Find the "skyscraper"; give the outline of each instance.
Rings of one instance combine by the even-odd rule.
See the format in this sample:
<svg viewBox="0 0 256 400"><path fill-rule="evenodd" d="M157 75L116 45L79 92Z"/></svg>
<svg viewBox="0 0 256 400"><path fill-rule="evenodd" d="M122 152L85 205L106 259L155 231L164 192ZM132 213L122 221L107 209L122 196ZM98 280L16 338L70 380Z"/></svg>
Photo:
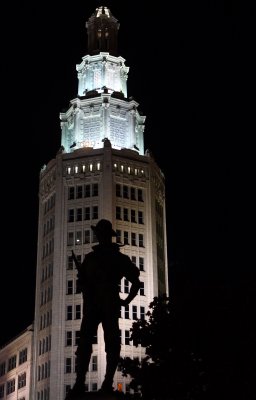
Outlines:
<svg viewBox="0 0 256 400"><path fill-rule="evenodd" d="M145 116L140 114L137 101L127 96L127 78L129 70L122 57L118 56L117 43L119 23L107 7L99 7L87 21L88 53L76 67L78 75L78 93L76 98L71 100L67 111L60 114L62 138L60 148L56 155L40 172L39 199L38 243L34 335L32 398L38 400L64 400L66 391L75 381L75 351L79 335L82 307L82 297L76 290L76 272L71 255L72 248L81 261L96 240L90 227L103 218L111 220L118 235L116 240L124 245L121 250L130 257L140 270L141 288L139 293L129 306L120 310L121 355L142 358L143 348L133 346L130 340L130 329L134 320L145 317L149 303L159 294L168 292L168 283L164 177L149 151L144 151L144 128ZM99 388L105 373L105 355L103 333L100 325L95 341L90 368L86 381L89 390L94 391ZM128 390L129 381L117 370L115 377L115 386L121 384L124 391ZM120 295L125 297L129 290L129 283L123 279L120 285Z"/></svg>

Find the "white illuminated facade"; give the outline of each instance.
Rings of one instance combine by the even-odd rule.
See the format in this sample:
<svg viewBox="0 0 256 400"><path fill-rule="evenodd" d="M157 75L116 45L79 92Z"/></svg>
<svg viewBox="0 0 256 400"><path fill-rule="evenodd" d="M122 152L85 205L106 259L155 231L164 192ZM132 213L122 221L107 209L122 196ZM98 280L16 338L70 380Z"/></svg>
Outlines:
<svg viewBox="0 0 256 400"><path fill-rule="evenodd" d="M76 290L76 271L71 258L71 249L82 259L90 251L96 240L90 227L103 218L111 220L118 235L117 240L125 245L120 250L130 256L139 269L142 286L139 293L129 306L120 310L121 355L142 358L144 353L142 348L133 346L129 338L132 322L138 318L144 318L149 304L156 295L168 292L168 283L164 176L149 152L144 150L143 136L145 117L139 114L138 103L127 97L127 79L128 69L123 58L117 55L117 36L119 24L107 7L99 7L87 22L88 44L88 53L76 67L78 74L78 96L70 102L69 110L60 114L62 136L60 149L56 155L40 172L38 243L34 333L33 378L30 400L63 400L68 389L75 382L75 355L82 315L82 297ZM96 337L89 371L86 381L89 391L95 391L100 388L106 369L103 333L100 326ZM123 392L129 391L129 379L122 376L121 371L116 371L114 386L122 387ZM120 296L125 298L129 292L129 283L123 280L120 287Z"/></svg>

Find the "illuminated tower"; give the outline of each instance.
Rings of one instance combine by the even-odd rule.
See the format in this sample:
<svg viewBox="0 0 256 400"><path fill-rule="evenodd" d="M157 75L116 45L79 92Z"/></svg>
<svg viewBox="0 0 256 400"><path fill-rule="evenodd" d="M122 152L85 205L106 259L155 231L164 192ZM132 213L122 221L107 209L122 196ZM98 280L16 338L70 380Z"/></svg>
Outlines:
<svg viewBox="0 0 256 400"><path fill-rule="evenodd" d="M148 151L144 152L144 141L143 137L145 117L139 114L137 102L127 96L127 76L129 68L125 66L125 60L117 54L117 37L119 24L107 7L98 7L86 24L88 36L88 53L76 67L78 74L78 94L65 113L60 114L62 136L60 149L56 155L40 172L38 244L35 313L35 329L33 386L31 399L64 400L66 389L75 382L75 353L81 321L82 296L76 292L76 272L71 257L72 248L82 261L84 255L90 251L95 239L90 227L102 218L110 219L118 235L117 240L125 244L121 251L130 256L141 272L142 286L139 293L129 306L120 310L120 331L122 343L121 356L143 357L143 349L134 347L129 339L129 333L133 320L145 317L149 303L159 294L168 293L165 202L165 186L163 174ZM94 345L90 368L86 381L89 391L99 389L106 369L103 333L100 325ZM115 388L120 382L124 391L128 390L129 381L118 370L115 375ZM129 290L129 283L123 279L120 286L120 297L126 297Z"/></svg>

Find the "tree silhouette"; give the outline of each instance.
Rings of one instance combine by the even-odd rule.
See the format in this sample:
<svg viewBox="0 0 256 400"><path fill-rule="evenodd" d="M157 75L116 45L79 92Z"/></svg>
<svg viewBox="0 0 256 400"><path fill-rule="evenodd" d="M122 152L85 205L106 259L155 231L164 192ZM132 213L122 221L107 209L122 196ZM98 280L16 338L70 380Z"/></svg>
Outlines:
<svg viewBox="0 0 256 400"><path fill-rule="evenodd" d="M128 357L121 360L122 371L125 376L128 374L132 377L131 386L136 392L140 391L144 399L151 400L162 400L166 399L179 400L193 400L204 399L207 387L206 380L206 372L202 358L186 344L182 338L178 318L168 297L164 295L155 298L149 305L149 311L145 320L138 320L134 322L131 331L131 338L135 346L141 346L145 347L146 355L141 362L137 359L132 359Z"/></svg>

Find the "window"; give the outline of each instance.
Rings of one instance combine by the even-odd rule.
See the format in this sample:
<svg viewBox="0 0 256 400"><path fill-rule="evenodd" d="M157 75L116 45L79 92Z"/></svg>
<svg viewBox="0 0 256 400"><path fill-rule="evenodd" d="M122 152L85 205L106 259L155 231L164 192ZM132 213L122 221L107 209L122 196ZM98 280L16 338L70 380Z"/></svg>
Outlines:
<svg viewBox="0 0 256 400"><path fill-rule="evenodd" d="M126 305L125 308L125 319L129 319L129 305Z"/></svg>
<svg viewBox="0 0 256 400"><path fill-rule="evenodd" d="M124 232L124 244L128 245L129 243L129 232L125 231Z"/></svg>
<svg viewBox="0 0 256 400"><path fill-rule="evenodd" d="M93 383L92 384L92 391L94 392L98 390L98 386L96 382L95 382Z"/></svg>
<svg viewBox="0 0 256 400"><path fill-rule="evenodd" d="M78 185L76 188L76 198L78 199L83 197L83 187L82 185Z"/></svg>
<svg viewBox="0 0 256 400"><path fill-rule="evenodd" d="M116 219L121 220L122 219L121 214L121 207L117 206L116 209Z"/></svg>
<svg viewBox="0 0 256 400"><path fill-rule="evenodd" d="M3 376L5 374L6 370L6 363L4 362L3 361L0 365L0 376Z"/></svg>
<svg viewBox="0 0 256 400"><path fill-rule="evenodd" d="M8 371L9 371L15 368L16 366L16 355L12 357L8 360Z"/></svg>
<svg viewBox="0 0 256 400"><path fill-rule="evenodd" d="M123 213L124 222L125 221L129 221L129 212L127 208L124 208Z"/></svg>
<svg viewBox="0 0 256 400"><path fill-rule="evenodd" d="M65 373L71 373L72 369L71 358L66 358L65 361Z"/></svg>
<svg viewBox="0 0 256 400"><path fill-rule="evenodd" d="M67 295L73 294L73 280L68 280L67 283Z"/></svg>
<svg viewBox="0 0 256 400"><path fill-rule="evenodd" d="M72 256L68 256L67 265L67 269L72 270L73 268L73 260Z"/></svg>
<svg viewBox="0 0 256 400"><path fill-rule="evenodd" d="M26 372L23 373L18 376L18 389L19 389L26 386Z"/></svg>
<svg viewBox="0 0 256 400"><path fill-rule="evenodd" d="M74 222L74 209L69 209L68 212L68 222Z"/></svg>
<svg viewBox="0 0 256 400"><path fill-rule="evenodd" d="M138 214L138 223L140 224L144 224L143 212L141 211L139 211Z"/></svg>
<svg viewBox="0 0 256 400"><path fill-rule="evenodd" d="M92 356L92 371L97 371L97 356Z"/></svg>
<svg viewBox="0 0 256 400"><path fill-rule="evenodd" d="M75 319L81 319L81 305L79 304L75 306Z"/></svg>
<svg viewBox="0 0 256 400"><path fill-rule="evenodd" d="M82 221L82 208L77 208L76 211L76 221Z"/></svg>
<svg viewBox="0 0 256 400"><path fill-rule="evenodd" d="M90 242L90 230L86 229L85 231L84 229L84 244L89 244Z"/></svg>
<svg viewBox="0 0 256 400"><path fill-rule="evenodd" d="M68 232L68 236L67 241L68 246L73 246L74 242L74 232Z"/></svg>
<svg viewBox="0 0 256 400"><path fill-rule="evenodd" d="M81 245L82 243L82 231L76 231L76 235L75 244L77 245Z"/></svg>
<svg viewBox="0 0 256 400"><path fill-rule="evenodd" d="M2 384L0 386L0 398L4 398L4 390L5 386L6 385Z"/></svg>
<svg viewBox="0 0 256 400"><path fill-rule="evenodd" d="M116 235L117 233L116 239L116 243L121 243L121 230L116 230Z"/></svg>
<svg viewBox="0 0 256 400"><path fill-rule="evenodd" d="M92 238L92 242L94 243L98 242L98 241L95 231L92 232L93 237Z"/></svg>
<svg viewBox="0 0 256 400"><path fill-rule="evenodd" d="M144 235L143 234L139 234L139 247L144 247Z"/></svg>
<svg viewBox="0 0 256 400"><path fill-rule="evenodd" d="M144 258L143 257L139 257L139 269L140 271L144 271Z"/></svg>
<svg viewBox="0 0 256 400"><path fill-rule="evenodd" d="M96 183L92 185L92 196L98 196L98 184Z"/></svg>
<svg viewBox="0 0 256 400"><path fill-rule="evenodd" d="M84 212L84 220L90 220L90 207L85 207Z"/></svg>
<svg viewBox="0 0 256 400"><path fill-rule="evenodd" d="M143 320L145 319L145 307L141 306L140 309L140 319Z"/></svg>
<svg viewBox="0 0 256 400"><path fill-rule="evenodd" d="M77 346L79 342L80 336L80 329L79 331L75 331L75 346Z"/></svg>
<svg viewBox="0 0 256 400"><path fill-rule="evenodd" d="M139 201L143 202L143 194L142 189L138 189L138 201Z"/></svg>
<svg viewBox="0 0 256 400"><path fill-rule="evenodd" d="M72 320L73 316L73 310L72 305L68 305L66 310L67 314L66 316L67 320Z"/></svg>
<svg viewBox="0 0 256 400"><path fill-rule="evenodd" d="M71 388L71 385L65 385L65 395L66 397Z"/></svg>
<svg viewBox="0 0 256 400"><path fill-rule="evenodd" d="M69 187L68 190L68 199L70 200L74 199L75 195L74 197L75 192L74 187Z"/></svg>
<svg viewBox="0 0 256 400"><path fill-rule="evenodd" d="M136 257L137 256L132 256L131 259L133 264L136 265L137 265L136 262L137 264Z"/></svg>
<svg viewBox="0 0 256 400"><path fill-rule="evenodd" d="M90 197L91 195L91 188L89 184L88 184L86 185L85 186L85 197Z"/></svg>
<svg viewBox="0 0 256 400"><path fill-rule="evenodd" d="M20 365L25 362L27 361L27 348L24 349L19 352L19 365Z"/></svg>
<svg viewBox="0 0 256 400"><path fill-rule="evenodd" d="M132 209L131 212L131 222L136 223L136 211Z"/></svg>
<svg viewBox="0 0 256 400"><path fill-rule="evenodd" d="M98 219L98 206L93 206L92 213L92 219Z"/></svg>
<svg viewBox="0 0 256 400"><path fill-rule="evenodd" d="M67 331L66 334L66 346L72 346L72 331Z"/></svg>
<svg viewBox="0 0 256 400"><path fill-rule="evenodd" d="M131 244L132 246L136 246L136 233L132 232L131 235Z"/></svg>
<svg viewBox="0 0 256 400"><path fill-rule="evenodd" d="M129 330L125 330L125 345L130 345L130 331Z"/></svg>
<svg viewBox="0 0 256 400"><path fill-rule="evenodd" d="M121 194L121 185L120 184L116 184L116 196L118 197L122 197Z"/></svg>
<svg viewBox="0 0 256 400"><path fill-rule="evenodd" d="M129 190L128 186L124 185L123 188L123 198L124 198L128 199L129 197Z"/></svg>
<svg viewBox="0 0 256 400"><path fill-rule="evenodd" d="M126 279L124 279L124 293L129 293L129 281Z"/></svg>
<svg viewBox="0 0 256 400"><path fill-rule="evenodd" d="M134 305L132 307L132 319L135 320L137 319L137 307L138 306Z"/></svg>
<svg viewBox="0 0 256 400"><path fill-rule="evenodd" d="M131 186L130 191L131 200L136 200L135 188L133 186L132 188Z"/></svg>
<svg viewBox="0 0 256 400"><path fill-rule="evenodd" d="M15 391L15 379L11 379L13 380L7 381L7 388L6 393L7 395Z"/></svg>
<svg viewBox="0 0 256 400"><path fill-rule="evenodd" d="M145 295L145 293L144 282L141 282L140 287L140 295Z"/></svg>

